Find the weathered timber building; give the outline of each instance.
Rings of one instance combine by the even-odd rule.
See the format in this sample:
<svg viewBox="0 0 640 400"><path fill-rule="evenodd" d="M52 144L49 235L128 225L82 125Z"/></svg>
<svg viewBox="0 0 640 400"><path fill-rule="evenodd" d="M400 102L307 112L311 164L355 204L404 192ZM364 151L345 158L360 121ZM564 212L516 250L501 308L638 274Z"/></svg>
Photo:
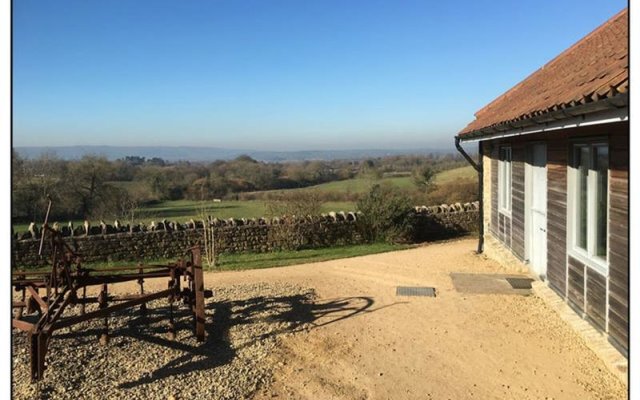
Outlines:
<svg viewBox="0 0 640 400"><path fill-rule="evenodd" d="M628 11L625 9L511 89L477 112L473 121L456 136L456 146L464 153L460 143L478 142L482 163L474 165L480 174L482 226L480 248L500 247L509 251L534 274L544 281L578 313L607 335L610 341L626 355L628 351L629 311L629 236L628 221L629 199L629 106Z"/></svg>

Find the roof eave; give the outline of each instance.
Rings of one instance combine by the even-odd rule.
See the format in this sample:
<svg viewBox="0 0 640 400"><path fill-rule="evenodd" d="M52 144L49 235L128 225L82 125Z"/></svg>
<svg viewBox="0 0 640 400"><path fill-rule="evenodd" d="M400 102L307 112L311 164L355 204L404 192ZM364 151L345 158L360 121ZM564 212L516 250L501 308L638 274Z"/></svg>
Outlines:
<svg viewBox="0 0 640 400"><path fill-rule="evenodd" d="M528 128L555 123L573 118L586 116L605 111L628 109L628 92L618 94L613 97L602 99L597 101L548 112L528 118L504 122L487 127L472 131L458 134L457 136L461 142L469 141L488 140L504 134L511 131L523 131Z"/></svg>

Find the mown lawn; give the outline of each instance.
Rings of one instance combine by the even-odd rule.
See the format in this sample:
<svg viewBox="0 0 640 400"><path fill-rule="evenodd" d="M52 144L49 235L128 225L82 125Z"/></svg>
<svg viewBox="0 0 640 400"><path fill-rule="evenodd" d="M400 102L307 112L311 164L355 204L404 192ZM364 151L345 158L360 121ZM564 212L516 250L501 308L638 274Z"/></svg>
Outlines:
<svg viewBox="0 0 640 400"><path fill-rule="evenodd" d="M222 254L219 259L218 264L213 270L239 270L263 268L275 267L324 261L386 252L400 250L410 247L409 245L400 245L384 243L376 243L372 244L334 247L329 248L311 249L295 251L286 251L266 253L226 254Z"/></svg>

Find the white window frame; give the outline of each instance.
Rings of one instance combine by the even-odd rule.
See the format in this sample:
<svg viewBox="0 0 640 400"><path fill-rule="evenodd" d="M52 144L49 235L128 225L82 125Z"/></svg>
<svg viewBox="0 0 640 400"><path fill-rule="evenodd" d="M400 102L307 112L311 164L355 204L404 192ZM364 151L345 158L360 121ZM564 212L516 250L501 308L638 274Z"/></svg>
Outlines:
<svg viewBox="0 0 640 400"><path fill-rule="evenodd" d="M597 217L596 211L597 207L597 173L594 169L593 162L594 146L606 146L609 151L609 144L605 141L597 140L595 141L588 141L574 142L570 144L570 153L568 169L568 184L567 188L568 204L568 241L567 245L569 255L603 275L607 278L609 270L608 256L609 252L609 222L610 196L610 169L607 167L607 214L605 220L607 250L604 258L596 255ZM576 150L585 146L589 148L589 159L587 181L587 227L586 231L587 239L586 250L577 245L578 236L579 204L579 195L578 191L579 171L576 165Z"/></svg>
<svg viewBox="0 0 640 400"><path fill-rule="evenodd" d="M511 217L512 205L512 148L509 146L500 146L498 157L498 211ZM507 155L505 160L502 159L503 150Z"/></svg>

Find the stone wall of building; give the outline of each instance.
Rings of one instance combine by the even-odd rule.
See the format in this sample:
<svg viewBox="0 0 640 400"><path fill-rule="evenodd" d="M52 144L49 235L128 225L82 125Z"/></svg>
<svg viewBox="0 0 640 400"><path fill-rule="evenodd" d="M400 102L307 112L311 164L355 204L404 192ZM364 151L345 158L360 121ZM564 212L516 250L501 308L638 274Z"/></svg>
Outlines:
<svg viewBox="0 0 640 400"><path fill-rule="evenodd" d="M202 244L205 224L213 229L217 253L264 252L360 244L364 243L357 213L332 213L301 218L242 219L191 221L185 224L164 221L148 225L122 226L116 223L112 226L103 224L97 227L84 226L79 229L59 228L65 237L65 241L83 257L84 262L125 260L134 261L181 257L190 247ZM419 242L453 237L477 231L478 223L478 202L474 203L421 207L416 207L413 214L415 228L408 241ZM12 265L22 267L48 264L49 258L37 256L40 243L38 228L33 225L28 233L14 236L12 247ZM50 255L49 244L45 241L42 254Z"/></svg>

